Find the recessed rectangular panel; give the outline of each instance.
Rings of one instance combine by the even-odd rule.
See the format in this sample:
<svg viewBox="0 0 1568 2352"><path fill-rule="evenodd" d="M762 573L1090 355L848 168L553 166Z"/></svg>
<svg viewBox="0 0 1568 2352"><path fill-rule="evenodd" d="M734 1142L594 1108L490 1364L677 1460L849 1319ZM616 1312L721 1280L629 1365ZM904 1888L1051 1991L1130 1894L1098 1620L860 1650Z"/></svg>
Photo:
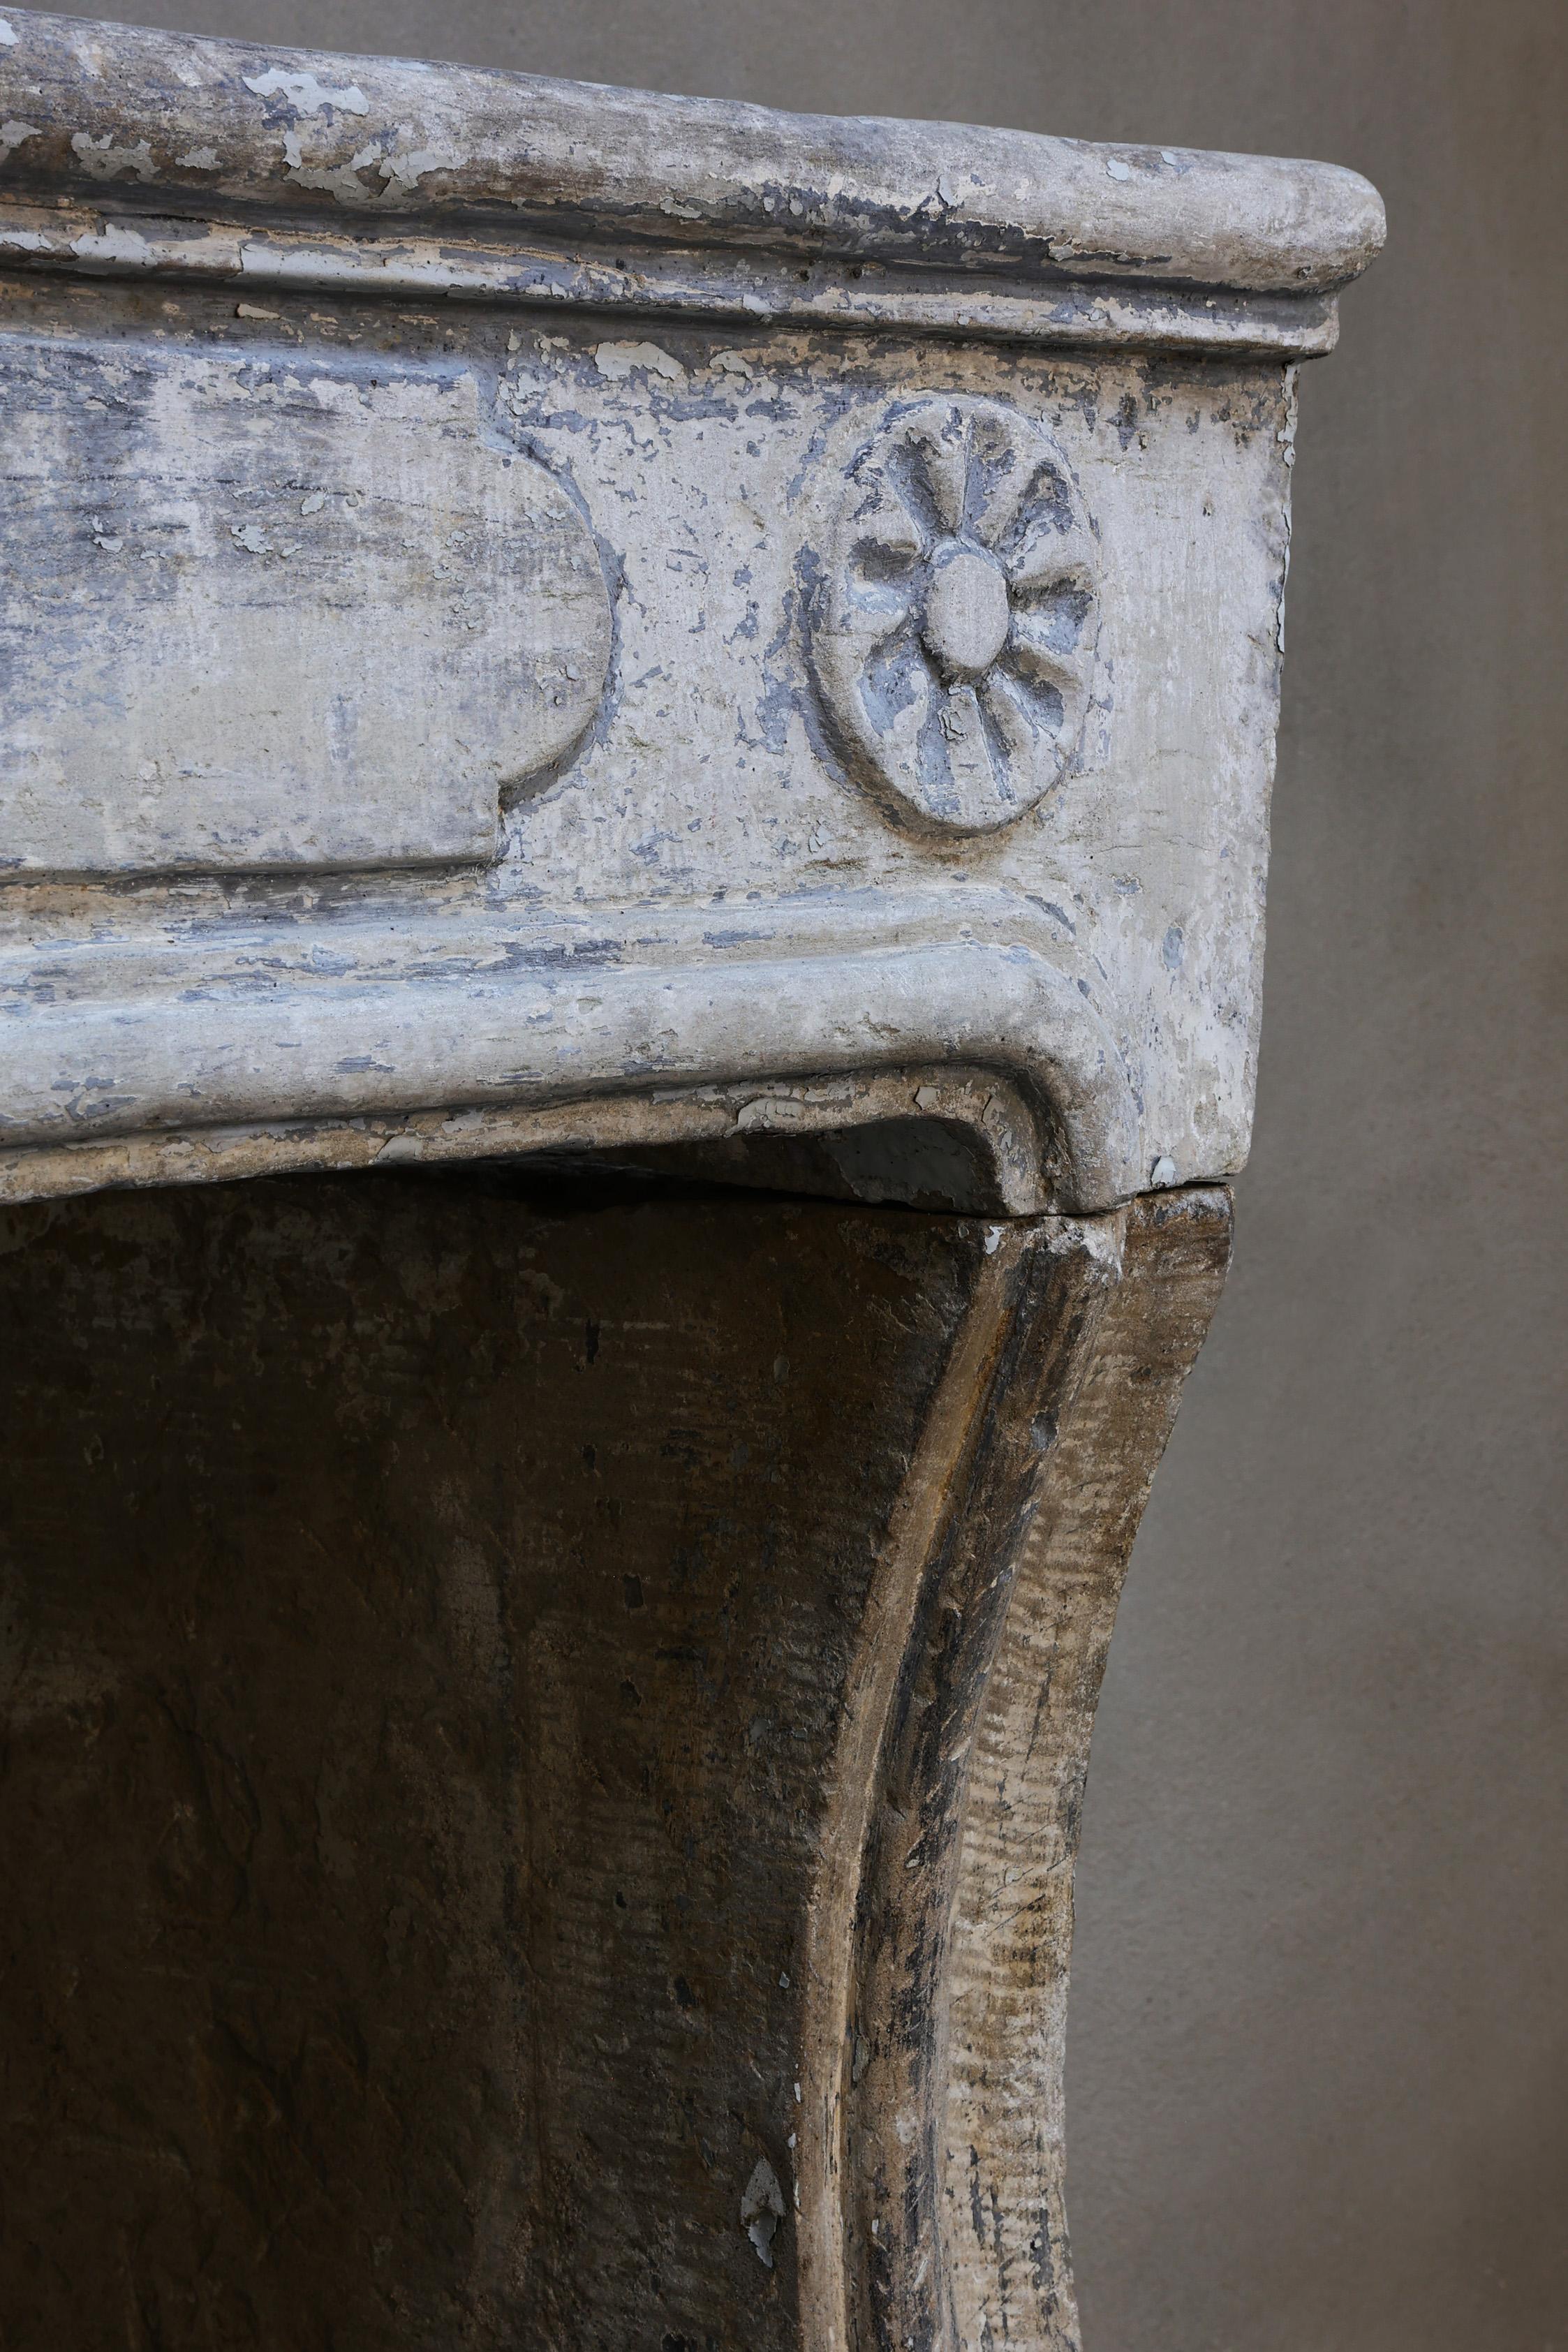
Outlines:
<svg viewBox="0 0 1568 2352"><path fill-rule="evenodd" d="M0 875L412 866L490 856L501 790L558 760L585 726L602 686L610 636L605 589L591 532L560 483L528 455L482 428L479 384L463 368L17 337L0 341Z"/></svg>

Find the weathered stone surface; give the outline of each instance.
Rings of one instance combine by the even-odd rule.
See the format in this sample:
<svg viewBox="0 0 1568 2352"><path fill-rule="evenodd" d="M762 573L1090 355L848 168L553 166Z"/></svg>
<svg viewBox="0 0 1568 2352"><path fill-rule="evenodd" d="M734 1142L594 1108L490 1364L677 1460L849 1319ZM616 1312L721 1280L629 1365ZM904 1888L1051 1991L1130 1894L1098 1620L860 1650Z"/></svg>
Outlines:
<svg viewBox="0 0 1568 2352"><path fill-rule="evenodd" d="M1293 359L1324 348L1334 288L1364 264L1379 229L1376 199L1354 176L1317 167L967 134L818 122L438 69L267 52L11 13L0 68L8 158L0 175L0 368L54 388L29 417L10 541L13 687L3 714L10 886L0 897L5 1187L14 1196L202 1171L224 1135L286 1167L308 1122L313 1154L358 1163L364 1132L526 1149L566 1107L616 1105L662 1140L665 1097L755 1085L921 1087L929 1071L982 1072L1022 1102L1036 1160L1027 1204L1098 1213L1151 1185L1221 1178L1244 1161L1254 1080L1264 870L1294 429ZM866 500L904 516L904 580L864 580ZM914 438L942 457L942 484L907 474ZM113 870L113 890L36 876Z"/></svg>
<svg viewBox="0 0 1568 2352"><path fill-rule="evenodd" d="M1089 1720L1131 1528L1225 1264L1224 1196L1183 1193L1109 1219L1013 1222L595 1188L581 1176L552 1196L472 1179L346 1178L32 1206L5 1213L5 1767L0 1794L8 2206L0 2303L17 2347L97 2341L122 2313L168 2345L883 2345L1074 2340L1061 2194L1059 2074L1072 1858Z"/></svg>

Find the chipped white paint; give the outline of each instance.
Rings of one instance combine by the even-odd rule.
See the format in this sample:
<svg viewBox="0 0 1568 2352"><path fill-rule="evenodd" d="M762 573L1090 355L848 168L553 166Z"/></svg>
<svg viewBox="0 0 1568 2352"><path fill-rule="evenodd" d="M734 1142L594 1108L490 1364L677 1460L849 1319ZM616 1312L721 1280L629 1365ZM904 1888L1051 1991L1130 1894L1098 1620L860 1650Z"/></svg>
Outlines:
<svg viewBox="0 0 1568 2352"><path fill-rule="evenodd" d="M150 263L153 256L148 241L141 230L120 220L109 220L93 232L80 234L69 242L72 257L87 265L127 265L138 268Z"/></svg>
<svg viewBox="0 0 1568 2352"><path fill-rule="evenodd" d="M786 2211L778 2176L767 2158L760 2158L751 2174L741 2200L740 2221L761 2263L771 2271L774 2266L773 2242Z"/></svg>
<svg viewBox="0 0 1568 2352"><path fill-rule="evenodd" d="M753 110L106 28L88 36L16 11L0 62L0 251L29 272L30 294L0 341L12 493L0 545L12 676L0 769L0 986L6 993L4 1108L13 1191L201 1176L242 1164L352 1164L367 1150L523 1150L593 1104L668 1137L667 1102L708 1148L707 1090L734 1088L722 1140L878 1128L877 1087L892 1084L925 1156L844 1149L834 1181L853 1192L1085 1210L1240 1166L1250 1120L1296 360L1332 341L1334 290L1376 245L1377 200L1355 176L1309 165L899 126L804 124Z"/></svg>
<svg viewBox="0 0 1568 2352"><path fill-rule="evenodd" d="M663 348L646 342L606 342L597 345L593 355L597 372L610 381L625 381L637 370L666 379L669 383L684 385L687 380L687 370Z"/></svg>
<svg viewBox="0 0 1568 2352"><path fill-rule="evenodd" d="M448 148L424 147L409 151L395 151L382 157L377 167L390 192L400 195L413 193L427 174L450 170L460 159L456 151Z"/></svg>
<svg viewBox="0 0 1568 2352"><path fill-rule="evenodd" d="M363 116L369 111L369 102L356 84L323 84L310 69L289 73L274 67L259 76L243 76L244 85L261 98L282 96L297 114L312 115L330 110Z"/></svg>
<svg viewBox="0 0 1568 2352"><path fill-rule="evenodd" d="M116 142L108 135L98 138L83 131L73 134L69 144L83 169L94 179L111 181L124 174L145 184L156 175L150 142L143 139L129 146Z"/></svg>
<svg viewBox="0 0 1568 2352"><path fill-rule="evenodd" d="M282 144L287 179L302 188L319 190L348 202L370 202L373 192L360 175L376 165L380 160L374 142L363 145L344 162L330 166L306 158L300 133L291 127L283 132Z"/></svg>

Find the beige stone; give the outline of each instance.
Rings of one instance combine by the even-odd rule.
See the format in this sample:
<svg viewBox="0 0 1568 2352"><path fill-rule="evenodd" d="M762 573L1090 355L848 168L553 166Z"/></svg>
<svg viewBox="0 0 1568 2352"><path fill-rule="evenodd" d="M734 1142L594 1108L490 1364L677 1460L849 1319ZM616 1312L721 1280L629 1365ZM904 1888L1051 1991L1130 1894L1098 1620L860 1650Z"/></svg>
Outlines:
<svg viewBox="0 0 1568 2352"><path fill-rule="evenodd" d="M1374 193L1329 166L824 119L422 66L266 50L6 11L0 51L0 384L12 462L0 547L0 980L14 1564L26 1640L5 1704L22 1996L6 2013L29 2161L10 2305L56 2341L134 2305L164 2342L808 2347L815 2352L1075 2345L1059 2094L1073 1854L1094 1702L1136 1517L1219 1284L1251 1119L1299 361L1331 347L1335 296L1382 236Z"/></svg>

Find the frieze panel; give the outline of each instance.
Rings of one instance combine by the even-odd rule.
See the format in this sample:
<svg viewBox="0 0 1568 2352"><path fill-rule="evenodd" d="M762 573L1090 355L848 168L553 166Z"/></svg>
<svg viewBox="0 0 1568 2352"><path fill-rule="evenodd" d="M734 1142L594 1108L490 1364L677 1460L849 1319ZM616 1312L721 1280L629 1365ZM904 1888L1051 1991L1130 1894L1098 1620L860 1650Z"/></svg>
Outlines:
<svg viewBox="0 0 1568 2352"><path fill-rule="evenodd" d="M482 427L477 383L463 366L388 362L280 346L224 352L11 336L0 340L0 426L6 450L6 514L0 543L0 875L410 866L493 856L501 793L560 762L589 725L604 688L611 643L608 599L594 537L572 497L542 465Z"/></svg>

